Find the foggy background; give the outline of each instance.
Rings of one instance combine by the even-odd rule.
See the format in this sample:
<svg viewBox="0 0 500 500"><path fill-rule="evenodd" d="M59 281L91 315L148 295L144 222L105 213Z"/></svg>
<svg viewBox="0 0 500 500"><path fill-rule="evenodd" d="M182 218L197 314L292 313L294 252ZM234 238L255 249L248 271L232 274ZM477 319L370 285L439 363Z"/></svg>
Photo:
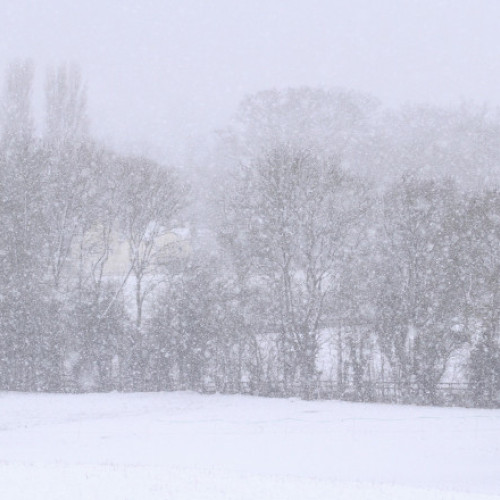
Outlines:
<svg viewBox="0 0 500 500"><path fill-rule="evenodd" d="M370 93L381 100L385 106L397 106L409 101L444 105L471 101L498 105L500 101L500 2L493 0L408 1L402 0L359 1L313 0L305 1L163 0L89 0L84 2L19 0L0 0L0 72L15 58L32 58L37 67L36 87L41 103L46 66L57 65L62 61L77 62L88 85L89 111L92 133L122 150L147 154L161 161L183 162L193 145L202 146L213 130L224 126L244 96L262 89L303 86L342 87Z"/></svg>

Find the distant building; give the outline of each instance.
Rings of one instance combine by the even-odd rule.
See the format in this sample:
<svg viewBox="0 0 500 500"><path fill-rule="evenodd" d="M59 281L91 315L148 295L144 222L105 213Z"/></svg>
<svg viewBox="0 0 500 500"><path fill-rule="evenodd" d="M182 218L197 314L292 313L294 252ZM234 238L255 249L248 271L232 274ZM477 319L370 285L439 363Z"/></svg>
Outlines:
<svg viewBox="0 0 500 500"><path fill-rule="evenodd" d="M107 233L104 227L97 226L86 232L78 241L73 244L70 257L72 269L76 271L83 266L84 272L92 272L96 269L102 269L103 277L124 277L130 273L134 260L132 248L125 235L114 229ZM137 254L141 259L147 251L149 256L145 274L156 274L159 268L175 259L188 257L191 253L190 234L187 228L176 228L171 230L160 231L152 240L146 237L137 250Z"/></svg>

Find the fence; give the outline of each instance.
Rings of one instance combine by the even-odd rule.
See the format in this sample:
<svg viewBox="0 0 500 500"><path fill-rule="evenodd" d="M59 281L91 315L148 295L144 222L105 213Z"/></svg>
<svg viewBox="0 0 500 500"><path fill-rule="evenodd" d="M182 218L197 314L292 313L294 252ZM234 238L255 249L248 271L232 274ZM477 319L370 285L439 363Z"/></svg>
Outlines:
<svg viewBox="0 0 500 500"><path fill-rule="evenodd" d="M479 399L472 384L457 382L440 382L430 390L426 390L416 383L403 385L393 382L374 382L359 388L349 386L340 388L336 382L324 380L318 380L313 383L305 385L297 382L286 384L282 382L264 382L257 384L249 382L242 382L235 384L217 384L213 381L206 382L199 390L204 393L233 393L269 397L299 397L304 399L357 401L417 404L443 406L477 406L500 407L500 393L491 401L478 403Z"/></svg>

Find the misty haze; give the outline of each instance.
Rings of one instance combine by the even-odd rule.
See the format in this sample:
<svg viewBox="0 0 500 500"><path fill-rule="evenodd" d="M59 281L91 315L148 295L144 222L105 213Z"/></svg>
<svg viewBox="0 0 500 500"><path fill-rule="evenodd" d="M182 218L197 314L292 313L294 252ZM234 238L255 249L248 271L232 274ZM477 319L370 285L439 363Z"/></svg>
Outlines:
<svg viewBox="0 0 500 500"><path fill-rule="evenodd" d="M381 499L500 499L500 3L492 0L391 0L145 1L0 0L0 315L0 479L6 499Z"/></svg>

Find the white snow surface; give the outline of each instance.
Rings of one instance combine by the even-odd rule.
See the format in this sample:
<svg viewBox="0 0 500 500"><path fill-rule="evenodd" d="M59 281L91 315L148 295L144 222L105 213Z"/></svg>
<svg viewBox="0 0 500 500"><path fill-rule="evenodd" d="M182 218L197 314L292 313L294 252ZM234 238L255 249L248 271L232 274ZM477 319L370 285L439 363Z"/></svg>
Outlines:
<svg viewBox="0 0 500 500"><path fill-rule="evenodd" d="M11 499L174 500L219 499L246 500L333 500L390 499L463 500L500 498L500 411L451 408L433 408L321 401L280 400L244 396L212 395L178 392L172 393L67 395L0 393L0 499Z"/></svg>

